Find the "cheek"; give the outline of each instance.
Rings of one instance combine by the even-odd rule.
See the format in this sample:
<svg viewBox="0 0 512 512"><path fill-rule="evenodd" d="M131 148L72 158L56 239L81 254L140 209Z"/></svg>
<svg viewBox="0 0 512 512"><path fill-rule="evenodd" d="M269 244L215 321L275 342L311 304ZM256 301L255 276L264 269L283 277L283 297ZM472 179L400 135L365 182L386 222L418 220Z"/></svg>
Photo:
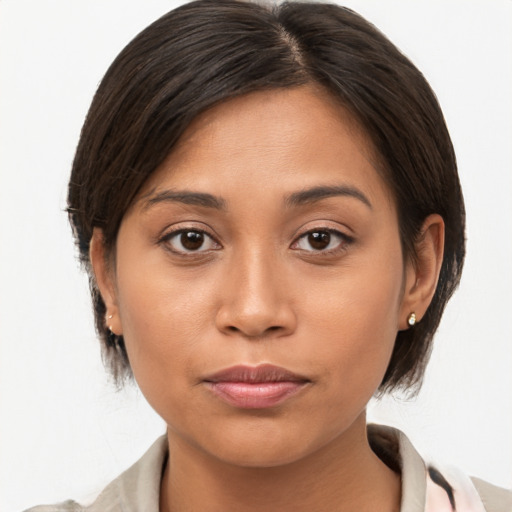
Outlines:
<svg viewBox="0 0 512 512"><path fill-rule="evenodd" d="M118 303L124 337L131 366L137 381L144 392L144 387L179 386L184 375L191 374L191 361L197 352L198 345L204 340L204 332L207 319L211 317L212 300L209 283L201 276L185 280L180 273L173 272L161 253L153 256L145 252L144 257L131 247L117 252L120 256L117 263ZM126 255L134 255L131 259Z"/></svg>
<svg viewBox="0 0 512 512"><path fill-rule="evenodd" d="M205 337L205 305L209 301L205 292L196 293L168 283L168 279L154 279L154 275L142 280L143 275L139 274L141 279L139 283L134 279L124 283L120 308L122 317L124 338L132 371L141 391L149 403L168 425L180 425L188 419L192 411L201 410L201 405L195 402L196 396L190 393L197 383L198 370L204 366L196 355L201 353L201 342ZM198 422L197 417L193 415L193 421Z"/></svg>
<svg viewBox="0 0 512 512"><path fill-rule="evenodd" d="M334 391L343 395L345 400L364 402L361 396L371 397L380 384L388 365L397 335L403 272L400 253L397 258L391 257L377 263L376 259L365 264L361 260L357 266L345 269L322 286L310 287L312 291L304 305L304 316L309 318L308 337L317 340L313 356L319 365L327 365Z"/></svg>

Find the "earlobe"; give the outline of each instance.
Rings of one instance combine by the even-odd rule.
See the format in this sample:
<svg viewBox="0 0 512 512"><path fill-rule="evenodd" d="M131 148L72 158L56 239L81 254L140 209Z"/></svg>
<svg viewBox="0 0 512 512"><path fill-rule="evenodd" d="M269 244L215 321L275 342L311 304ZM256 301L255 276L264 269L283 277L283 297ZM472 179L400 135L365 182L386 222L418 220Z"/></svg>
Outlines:
<svg viewBox="0 0 512 512"><path fill-rule="evenodd" d="M122 328L118 308L114 274L113 270L108 263L103 238L103 231L99 228L94 228L89 250L89 255L95 278L98 289L106 307L105 326L117 335L122 335Z"/></svg>
<svg viewBox="0 0 512 512"><path fill-rule="evenodd" d="M437 214L431 214L425 219L418 239L415 243L415 258L407 263L404 293L399 321L399 330L405 330L414 326L415 322L420 322L428 308L436 290L444 254L444 246L445 226L442 217ZM414 322L410 322L411 315L414 315Z"/></svg>

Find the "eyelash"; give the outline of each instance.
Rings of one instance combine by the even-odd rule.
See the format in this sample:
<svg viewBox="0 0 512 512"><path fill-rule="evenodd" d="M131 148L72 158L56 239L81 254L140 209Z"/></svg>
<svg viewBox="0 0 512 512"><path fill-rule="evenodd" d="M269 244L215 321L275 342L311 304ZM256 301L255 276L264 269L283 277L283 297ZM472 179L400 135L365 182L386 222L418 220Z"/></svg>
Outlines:
<svg viewBox="0 0 512 512"><path fill-rule="evenodd" d="M196 228L180 228L165 234L159 241L159 243L165 244L170 251L179 255L185 255L188 257L193 256L202 255L211 251L220 249L222 247L213 236L204 230ZM204 240L208 240L212 243L218 246L218 247L200 251L198 250L180 250L172 246L172 242L175 237L178 241L180 236L187 233L191 233L203 235ZM183 246L181 239L179 243ZM205 243L203 242L199 248Z"/></svg>
<svg viewBox="0 0 512 512"><path fill-rule="evenodd" d="M301 240L304 240L311 235L316 234L326 234L333 235L341 240L336 246L330 249L319 249L317 250L313 249L309 251L298 248L294 250L302 251L314 254L316 256L331 256L347 250L347 246L354 242L354 238L349 236L338 230L325 227L311 229L299 236L292 244L291 248L293 249L295 245L298 245ZM332 242L329 239L329 244Z"/></svg>
<svg viewBox="0 0 512 512"><path fill-rule="evenodd" d="M319 257L333 255L346 250L348 245L354 241L353 237L348 236L340 231L330 228L322 227L311 229L302 234L293 241L290 248L304 253L309 253ZM158 243L165 244L170 251L181 256L190 257L202 255L218 250L222 248L221 244L210 234L204 230L196 228L181 228L167 233L158 240ZM298 245L301 241L314 234L324 234L333 235L340 240L336 247L329 249L301 249ZM173 239L179 240L179 242L183 248L183 241L177 238L186 233L203 235L203 240L198 249L201 249L206 240L217 246L204 250L178 249L172 246Z"/></svg>

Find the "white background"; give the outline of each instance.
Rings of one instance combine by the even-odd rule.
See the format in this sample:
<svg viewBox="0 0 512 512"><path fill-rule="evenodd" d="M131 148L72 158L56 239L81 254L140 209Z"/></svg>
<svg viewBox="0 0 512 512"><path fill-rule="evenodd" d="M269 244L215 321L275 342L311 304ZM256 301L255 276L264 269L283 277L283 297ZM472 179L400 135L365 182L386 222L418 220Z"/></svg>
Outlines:
<svg viewBox="0 0 512 512"><path fill-rule="evenodd" d="M81 125L94 91L111 60L136 33L179 2L156 0L0 0L0 342L0 511L18 511L30 505L70 498L87 499L140 456L165 427L133 387L117 393L103 371L92 322L86 277L79 272L65 212L66 183ZM510 0L411 1L355 0L345 2L376 24L419 66L435 89L444 110L458 156L461 178L467 203L468 255L463 281L444 318L422 393L414 403L389 398L371 408L370 417L403 428L424 455L445 461L500 485L512 487L512 50L512 4Z"/></svg>

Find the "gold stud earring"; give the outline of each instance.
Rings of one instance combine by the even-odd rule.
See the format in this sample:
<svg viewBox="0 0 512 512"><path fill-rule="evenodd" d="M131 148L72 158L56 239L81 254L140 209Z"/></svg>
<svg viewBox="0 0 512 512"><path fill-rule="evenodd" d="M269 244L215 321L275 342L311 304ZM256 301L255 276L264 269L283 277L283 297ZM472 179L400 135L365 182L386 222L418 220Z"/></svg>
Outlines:
<svg viewBox="0 0 512 512"><path fill-rule="evenodd" d="M108 325L108 329L112 332L113 332L112 330L112 326L109 321L113 318L113 315L111 314L107 317L108 323L107 321Z"/></svg>
<svg viewBox="0 0 512 512"><path fill-rule="evenodd" d="M407 321L408 325L411 327L412 327L416 324L417 318L416 320L416 316L414 312L413 312L408 316Z"/></svg>

